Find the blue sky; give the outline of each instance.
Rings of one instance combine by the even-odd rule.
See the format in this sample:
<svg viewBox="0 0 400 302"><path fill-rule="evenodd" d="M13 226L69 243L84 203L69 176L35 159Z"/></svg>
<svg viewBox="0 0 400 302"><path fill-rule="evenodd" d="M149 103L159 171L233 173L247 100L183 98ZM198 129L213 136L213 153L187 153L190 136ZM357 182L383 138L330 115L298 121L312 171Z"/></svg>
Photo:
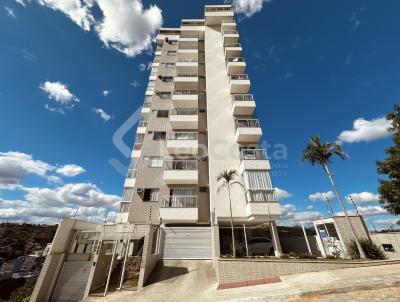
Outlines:
<svg viewBox="0 0 400 302"><path fill-rule="evenodd" d="M110 158L128 166L128 160L113 143L113 135L142 103L148 75L147 65L152 59L152 39L161 25L168 27L179 26L181 18L202 18L204 1L187 1L183 7L178 0L158 1L105 0L85 1L55 0L44 2L40 0L2 0L0 10L0 134L0 220L27 221L41 223L56 222L59 217L71 215L78 206L80 218L103 219L105 206L112 210L122 191L124 176L110 162ZM329 192L331 188L321 168L300 163L301 152L311 135L318 134L325 141L340 140L350 157L347 161L335 160L332 169L343 197L352 193L369 225L373 220L378 228L386 227L397 219L387 215L376 202L377 175L375 161L385 157L384 148L391 143L383 117L400 100L400 38L398 34L400 2L387 0L384 5L375 1L340 1L300 0L246 1L234 2L237 13L238 28L257 106L257 114L264 131L264 142L274 146L270 150L274 186L279 188L284 215L280 223L291 224L316 218L326 214L324 202L319 201L321 193ZM273 155L282 145L288 150L286 160ZM123 138L130 148L134 139L134 127ZM340 211L337 201L333 200L334 209ZM80 6L68 6L72 1Z"/></svg>

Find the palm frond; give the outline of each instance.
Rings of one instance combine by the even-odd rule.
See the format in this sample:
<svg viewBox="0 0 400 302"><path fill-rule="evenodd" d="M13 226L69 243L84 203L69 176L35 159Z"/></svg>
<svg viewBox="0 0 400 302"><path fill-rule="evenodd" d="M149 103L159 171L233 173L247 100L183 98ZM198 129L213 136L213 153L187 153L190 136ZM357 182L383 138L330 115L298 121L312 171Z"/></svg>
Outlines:
<svg viewBox="0 0 400 302"><path fill-rule="evenodd" d="M305 148L302 155L301 162L308 161L313 165L318 164L323 166L330 163L331 159L334 155L338 156L342 159L345 159L349 156L345 153L340 145L336 143L321 143L319 136L311 136L309 144Z"/></svg>

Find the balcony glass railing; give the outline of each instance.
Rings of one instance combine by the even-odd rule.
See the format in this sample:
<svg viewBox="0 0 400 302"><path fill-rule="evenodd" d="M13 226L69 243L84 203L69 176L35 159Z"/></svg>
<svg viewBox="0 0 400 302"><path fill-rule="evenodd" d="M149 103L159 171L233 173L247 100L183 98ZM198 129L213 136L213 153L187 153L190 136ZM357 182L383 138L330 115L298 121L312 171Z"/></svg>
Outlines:
<svg viewBox="0 0 400 302"><path fill-rule="evenodd" d="M232 58L228 58L227 57L226 62L243 62L245 61L243 57L230 57Z"/></svg>
<svg viewBox="0 0 400 302"><path fill-rule="evenodd" d="M168 136L168 140L197 140L198 138L198 133L196 132L176 132L172 133L169 133Z"/></svg>
<svg viewBox="0 0 400 302"><path fill-rule="evenodd" d="M232 34L238 34L238 31L234 30L227 30L223 32L223 35Z"/></svg>
<svg viewBox="0 0 400 302"><path fill-rule="evenodd" d="M173 109L170 111L170 115L198 115L198 109Z"/></svg>
<svg viewBox="0 0 400 302"><path fill-rule="evenodd" d="M239 119L235 121L235 128L259 128L260 126L259 121L256 119Z"/></svg>
<svg viewBox="0 0 400 302"><path fill-rule="evenodd" d="M225 48L230 47L241 47L241 44L239 43L231 43L227 44L224 46Z"/></svg>
<svg viewBox="0 0 400 302"><path fill-rule="evenodd" d="M187 196L184 195L180 196L168 196L164 197L161 203L161 207L164 208L196 208L197 206L197 196Z"/></svg>
<svg viewBox="0 0 400 302"><path fill-rule="evenodd" d="M147 127L147 121L145 120L141 120L143 121L139 121L138 126L139 127Z"/></svg>
<svg viewBox="0 0 400 302"><path fill-rule="evenodd" d="M182 21L181 24L181 26L204 26L204 21Z"/></svg>
<svg viewBox="0 0 400 302"><path fill-rule="evenodd" d="M197 160L166 160L165 163L165 170L197 170Z"/></svg>
<svg viewBox="0 0 400 302"><path fill-rule="evenodd" d="M142 149L142 143L135 143L133 149L137 151Z"/></svg>
<svg viewBox="0 0 400 302"><path fill-rule="evenodd" d="M130 202L126 202L122 201L121 203L120 201L119 213L127 213L129 210Z"/></svg>
<svg viewBox="0 0 400 302"><path fill-rule="evenodd" d="M233 80L248 80L249 78L247 74L232 74L234 75L230 75L230 79Z"/></svg>
<svg viewBox="0 0 400 302"><path fill-rule="evenodd" d="M222 11L220 12L227 11L232 11L232 8L230 7L205 7L205 12L215 12Z"/></svg>
<svg viewBox="0 0 400 302"><path fill-rule="evenodd" d="M248 189L245 191L246 201L250 203L257 202L263 203L272 202L277 202L274 189ZM268 210L266 207L265 212L265 214L268 215Z"/></svg>
<svg viewBox="0 0 400 302"><path fill-rule="evenodd" d="M241 160L267 160L267 154L265 149L242 149L240 153L240 156Z"/></svg>
<svg viewBox="0 0 400 302"><path fill-rule="evenodd" d="M243 101L254 101L253 95L251 94L232 94L232 99L231 97L232 102Z"/></svg>
<svg viewBox="0 0 400 302"><path fill-rule="evenodd" d="M198 93L198 91L196 90L174 90L174 93L172 94L177 95L197 95Z"/></svg>

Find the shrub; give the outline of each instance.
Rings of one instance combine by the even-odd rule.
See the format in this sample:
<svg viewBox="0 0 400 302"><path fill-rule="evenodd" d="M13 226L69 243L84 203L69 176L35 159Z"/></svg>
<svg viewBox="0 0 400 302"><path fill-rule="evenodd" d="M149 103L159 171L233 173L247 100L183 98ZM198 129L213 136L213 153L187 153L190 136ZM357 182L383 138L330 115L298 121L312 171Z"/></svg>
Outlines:
<svg viewBox="0 0 400 302"><path fill-rule="evenodd" d="M372 241L370 239L364 238L360 238L359 242L365 254L368 259L377 260L382 260L386 259L386 257L383 252L381 248ZM358 250L357 245L354 239L353 239L349 241L348 247L349 253L351 258L355 259L359 259L360 255Z"/></svg>
<svg viewBox="0 0 400 302"><path fill-rule="evenodd" d="M287 259L291 257L287 254L281 254L280 258L282 258Z"/></svg>
<svg viewBox="0 0 400 302"><path fill-rule="evenodd" d="M316 259L318 258L314 255L307 253L303 253L299 255L299 259Z"/></svg>

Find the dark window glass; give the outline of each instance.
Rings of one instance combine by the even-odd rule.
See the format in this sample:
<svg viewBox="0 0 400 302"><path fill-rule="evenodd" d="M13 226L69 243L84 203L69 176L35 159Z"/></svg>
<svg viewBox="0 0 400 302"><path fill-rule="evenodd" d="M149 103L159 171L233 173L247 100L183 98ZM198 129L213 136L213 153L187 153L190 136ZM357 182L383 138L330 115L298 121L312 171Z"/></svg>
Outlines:
<svg viewBox="0 0 400 302"><path fill-rule="evenodd" d="M167 110L158 110L157 113L157 117L160 118L167 118L169 114L169 111Z"/></svg>
<svg viewBox="0 0 400 302"><path fill-rule="evenodd" d="M165 140L166 138L166 132L159 132L155 131L153 135L153 139L154 141Z"/></svg>

